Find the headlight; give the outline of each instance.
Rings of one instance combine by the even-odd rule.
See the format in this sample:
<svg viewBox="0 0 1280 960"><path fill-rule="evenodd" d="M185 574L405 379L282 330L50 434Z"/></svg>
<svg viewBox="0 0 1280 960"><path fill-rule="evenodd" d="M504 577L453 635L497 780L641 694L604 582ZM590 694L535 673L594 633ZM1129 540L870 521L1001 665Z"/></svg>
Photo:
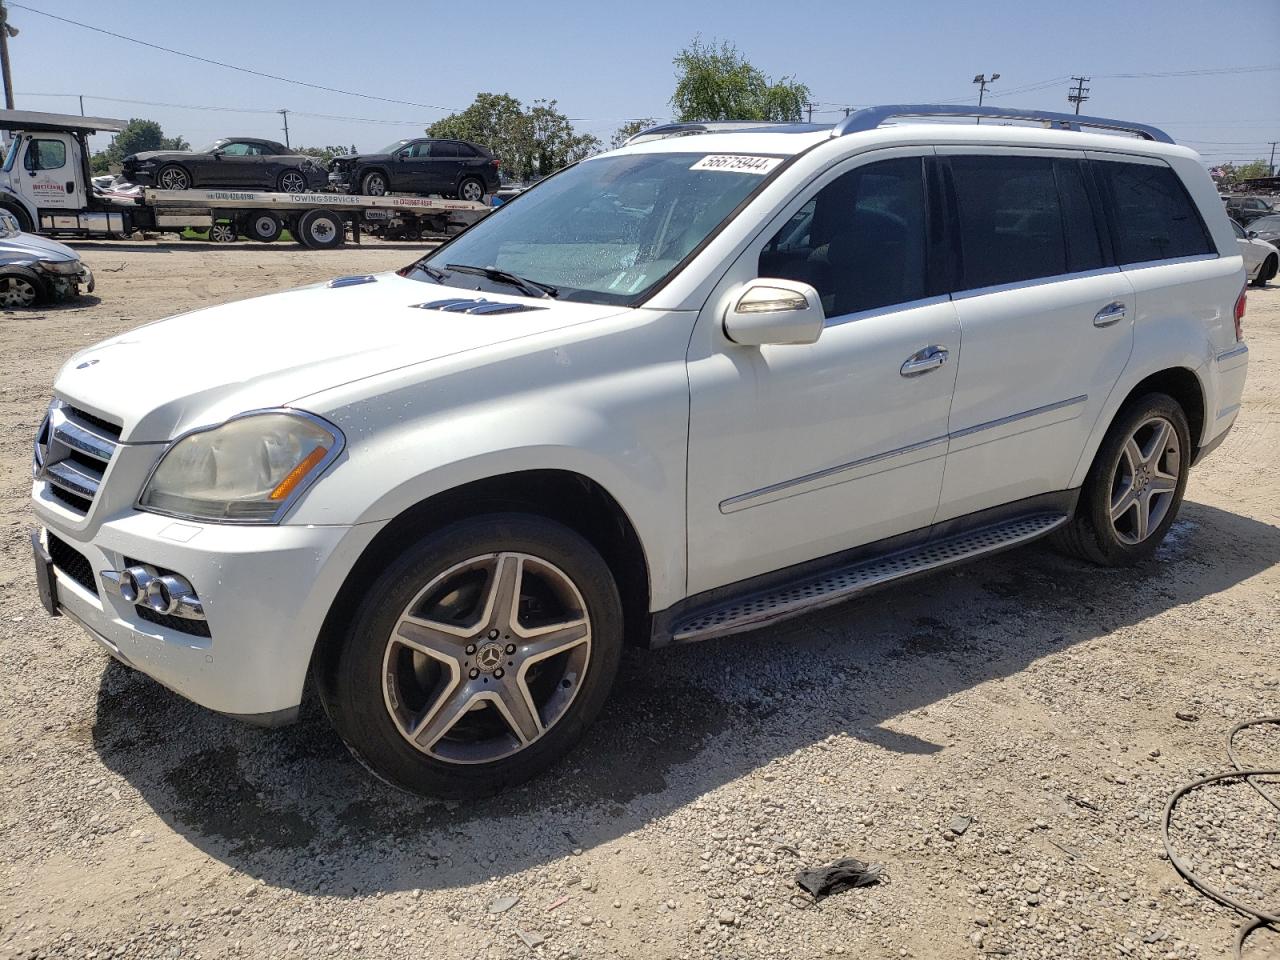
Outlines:
<svg viewBox="0 0 1280 960"><path fill-rule="evenodd" d="M40 268L46 272L65 275L78 275L82 269L82 263L78 260L40 260L36 262Z"/></svg>
<svg viewBox="0 0 1280 960"><path fill-rule="evenodd" d="M143 510L191 519L246 523L277 523L300 493L338 456L345 442L342 433L327 421L299 411L273 410L244 414L220 425L190 433L172 443L149 478L137 505Z"/></svg>

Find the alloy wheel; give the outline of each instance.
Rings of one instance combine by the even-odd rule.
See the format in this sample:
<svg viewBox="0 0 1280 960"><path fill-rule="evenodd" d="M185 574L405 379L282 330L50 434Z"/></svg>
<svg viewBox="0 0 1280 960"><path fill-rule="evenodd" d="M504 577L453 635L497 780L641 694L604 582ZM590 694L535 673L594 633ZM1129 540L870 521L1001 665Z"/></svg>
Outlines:
<svg viewBox="0 0 1280 960"><path fill-rule="evenodd" d="M1143 542L1161 525L1174 502L1181 469L1181 453L1177 430L1169 420L1158 416L1146 420L1132 433L1122 449L1111 484L1110 517L1116 535L1122 542L1132 545Z"/></svg>
<svg viewBox="0 0 1280 960"><path fill-rule="evenodd" d="M171 167L163 170L160 175L159 180L160 187L167 190L187 190L190 184L190 179L183 169L175 167Z"/></svg>
<svg viewBox="0 0 1280 960"><path fill-rule="evenodd" d="M483 196L483 186L478 182L473 180L469 180L463 183L461 191L461 199L473 202L478 202Z"/></svg>
<svg viewBox="0 0 1280 960"><path fill-rule="evenodd" d="M306 191L307 186L305 177L300 172L294 171L288 171L281 175L280 183L282 191L288 193L301 193Z"/></svg>
<svg viewBox="0 0 1280 960"><path fill-rule="evenodd" d="M380 175L374 174L367 177L364 182L364 194L370 196L384 196L387 192L387 187L385 179Z"/></svg>
<svg viewBox="0 0 1280 960"><path fill-rule="evenodd" d="M0 306L9 307L24 307L33 305L36 301L38 292L33 282L23 277L0 277Z"/></svg>
<svg viewBox="0 0 1280 960"><path fill-rule="evenodd" d="M385 705L400 734L417 750L449 763L485 763L511 756L540 739L565 715L582 685L592 654L592 626L580 590L562 570L545 560L523 553L504 552L473 557L439 574L405 607L387 643L383 661L383 692Z"/></svg>

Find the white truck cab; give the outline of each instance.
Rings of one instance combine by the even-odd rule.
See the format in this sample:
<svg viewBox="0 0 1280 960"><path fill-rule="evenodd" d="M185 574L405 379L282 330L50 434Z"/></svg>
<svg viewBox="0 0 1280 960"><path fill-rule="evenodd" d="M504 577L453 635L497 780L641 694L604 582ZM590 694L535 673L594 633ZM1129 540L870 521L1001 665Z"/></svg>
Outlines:
<svg viewBox="0 0 1280 960"><path fill-rule="evenodd" d="M344 741L376 774L407 788L457 797L488 793L536 774L569 749L606 700L624 642L654 647L746 631L937 568L1051 536L1075 556L1102 565L1130 564L1152 555L1176 518L1190 468L1224 440L1239 411L1249 353L1243 337L1245 271L1232 227L1197 155L1145 124L1026 111L918 105L859 110L834 127L811 124L680 124L657 128L546 179L405 269L197 311L115 337L74 355L59 374L35 445L33 546L42 599L117 656L203 706L268 724L291 720L312 683ZM920 123L979 116L1001 124Z"/></svg>

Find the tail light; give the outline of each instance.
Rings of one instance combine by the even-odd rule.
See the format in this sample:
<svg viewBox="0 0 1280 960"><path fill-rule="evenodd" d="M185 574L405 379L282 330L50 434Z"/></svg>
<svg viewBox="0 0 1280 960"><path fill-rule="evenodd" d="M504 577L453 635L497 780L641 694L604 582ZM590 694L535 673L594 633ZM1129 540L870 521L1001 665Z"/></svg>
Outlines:
<svg viewBox="0 0 1280 960"><path fill-rule="evenodd" d="M493 168L496 170L500 167L500 160L497 158L492 158L490 162Z"/></svg>
<svg viewBox="0 0 1280 960"><path fill-rule="evenodd" d="M1243 342L1243 330L1242 325L1246 310L1247 298L1247 284L1241 291L1237 299L1234 309L1234 323L1237 342Z"/></svg>

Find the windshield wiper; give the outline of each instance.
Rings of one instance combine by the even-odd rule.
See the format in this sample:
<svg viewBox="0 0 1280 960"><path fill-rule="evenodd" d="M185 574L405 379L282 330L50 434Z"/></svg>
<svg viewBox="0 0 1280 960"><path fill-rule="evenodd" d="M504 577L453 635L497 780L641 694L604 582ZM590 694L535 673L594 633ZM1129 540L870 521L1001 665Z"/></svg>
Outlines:
<svg viewBox="0 0 1280 960"><path fill-rule="evenodd" d="M483 276L488 279L514 286L531 296L543 298L557 298L560 292L554 286L518 276L513 273L495 268L448 263L445 270Z"/></svg>
<svg viewBox="0 0 1280 960"><path fill-rule="evenodd" d="M421 262L414 264L414 268L420 270L439 283L444 283L447 274L444 271Z"/></svg>

